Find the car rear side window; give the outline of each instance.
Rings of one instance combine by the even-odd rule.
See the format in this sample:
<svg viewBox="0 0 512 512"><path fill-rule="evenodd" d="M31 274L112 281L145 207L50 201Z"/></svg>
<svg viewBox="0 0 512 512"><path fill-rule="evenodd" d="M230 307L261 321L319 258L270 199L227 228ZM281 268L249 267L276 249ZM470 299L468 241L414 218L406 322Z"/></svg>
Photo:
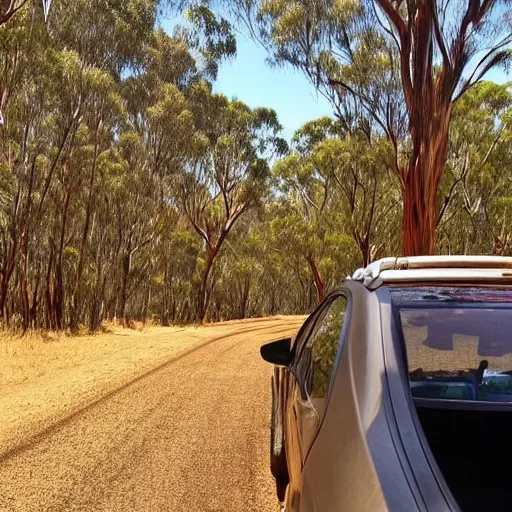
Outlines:
<svg viewBox="0 0 512 512"><path fill-rule="evenodd" d="M334 299L319 317L306 342L299 358L299 365L298 370L303 378L304 394L314 399L321 399L326 398L334 366L347 306L347 298L341 295Z"/></svg>
<svg viewBox="0 0 512 512"><path fill-rule="evenodd" d="M475 289L473 295L466 289L449 288L449 293L439 287L433 291L424 289L408 290L402 294L394 292L398 316L406 352L411 390L415 398L426 398L502 402L512 402L512 296L509 290L489 292Z"/></svg>

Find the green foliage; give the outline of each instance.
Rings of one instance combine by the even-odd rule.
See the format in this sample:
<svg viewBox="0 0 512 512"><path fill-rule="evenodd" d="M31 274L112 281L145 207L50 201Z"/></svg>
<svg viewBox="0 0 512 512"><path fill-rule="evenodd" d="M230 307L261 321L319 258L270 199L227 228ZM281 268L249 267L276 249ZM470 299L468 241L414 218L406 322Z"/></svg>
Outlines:
<svg viewBox="0 0 512 512"><path fill-rule="evenodd" d="M508 197L512 197L508 170L512 164L510 147L511 135L509 120L512 106L512 97L509 84L498 85L491 82L481 82L468 91L459 101L455 108L451 127L450 142L445 178L441 185L441 193L446 207L439 228L441 239L440 251L448 251L460 253L484 253L509 254L509 222Z"/></svg>
<svg viewBox="0 0 512 512"><path fill-rule="evenodd" d="M211 79L216 79L219 64L222 60L231 58L236 55L236 41L231 24L223 17L218 18L205 4L193 4L184 13L185 19L190 22L191 28L186 32L187 40L191 47L198 49L203 61L204 72L207 77Z"/></svg>
<svg viewBox="0 0 512 512"><path fill-rule="evenodd" d="M239 101L214 93L209 81L220 61L233 55L235 48L230 25L201 6L190 9L187 28L178 28L172 37L155 27L157 3L147 0L56 2L49 25L44 24L32 5L14 19L10 30L0 32L2 68L7 71L0 79L0 95L5 124L0 131L0 278L7 300L0 299L1 318L21 323L23 327L76 328L77 323L86 323L95 330L103 318L159 318L163 323L192 321L207 314L212 318L277 312L277 304L251 300L253 291L271 287L261 264L268 250L263 233L245 232L240 223L255 212L250 230L257 229L270 193L271 172L269 158L287 151L276 112L265 107L253 109ZM30 303L22 302L15 288L22 282ZM289 309L300 312L301 306L295 303ZM230 251L236 253L236 261L230 260Z"/></svg>
<svg viewBox="0 0 512 512"><path fill-rule="evenodd" d="M183 25L171 35L156 27L157 3L151 0L57 1L47 24L38 8L30 3L0 31L0 99L4 123L0 129L0 315L4 322L29 327L61 329L85 323L94 331L103 319L156 319L163 323L214 320L271 314L308 312L322 296L338 287L346 275L373 258L399 253L401 189L395 170L411 147L403 117L404 108L397 78L397 65L386 39L368 21L367 5L348 0L313 4L275 0L256 4L263 35L275 46L275 60L299 66L333 101L336 117L312 120L299 129L288 146L275 111L266 107L254 108L216 92L211 81L221 63L236 51L232 25L203 2L190 7ZM442 251L512 253L511 230L512 107L509 86L482 82L465 94L454 109L447 169L441 185L440 204L445 206L439 226ZM326 331L314 356L319 368L314 385L319 396L325 393L334 344ZM326 84L327 76L341 80L356 93L364 92L375 110L363 109L348 89ZM378 123L383 98L390 125L402 123L395 140L386 133L388 125ZM304 58L304 26L310 26L310 60ZM333 49L351 53L341 58Z"/></svg>

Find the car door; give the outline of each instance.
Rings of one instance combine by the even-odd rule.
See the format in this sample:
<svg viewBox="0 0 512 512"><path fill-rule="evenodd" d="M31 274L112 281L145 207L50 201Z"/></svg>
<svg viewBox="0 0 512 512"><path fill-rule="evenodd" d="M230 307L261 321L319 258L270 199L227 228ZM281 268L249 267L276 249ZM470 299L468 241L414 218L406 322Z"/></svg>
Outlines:
<svg viewBox="0 0 512 512"><path fill-rule="evenodd" d="M298 510L302 467L321 424L326 407L331 379L340 343L347 305L346 295L342 292L336 292L329 296L308 320L308 324L296 341L293 350L293 358L290 365L285 416L285 437L287 462L290 482L287 497L287 510L293 511Z"/></svg>

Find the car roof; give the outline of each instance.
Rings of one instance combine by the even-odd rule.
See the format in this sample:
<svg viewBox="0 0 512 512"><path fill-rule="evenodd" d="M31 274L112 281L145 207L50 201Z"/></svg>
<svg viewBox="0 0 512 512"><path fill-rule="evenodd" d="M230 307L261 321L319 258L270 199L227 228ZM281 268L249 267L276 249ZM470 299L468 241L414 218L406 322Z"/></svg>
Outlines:
<svg viewBox="0 0 512 512"><path fill-rule="evenodd" d="M414 257L391 257L378 260L363 268L357 270L352 276L347 279L361 282L368 290L374 290L385 284L416 283L421 282L422 284L437 283L445 284L450 283L506 284L512 284L512 257L486 256L416 256Z"/></svg>

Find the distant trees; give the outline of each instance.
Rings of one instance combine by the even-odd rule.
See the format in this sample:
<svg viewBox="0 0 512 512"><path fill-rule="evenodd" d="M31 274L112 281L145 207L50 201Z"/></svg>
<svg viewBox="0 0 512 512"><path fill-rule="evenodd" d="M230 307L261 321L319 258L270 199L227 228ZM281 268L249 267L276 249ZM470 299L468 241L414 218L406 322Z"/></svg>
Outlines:
<svg viewBox="0 0 512 512"><path fill-rule="evenodd" d="M500 255L511 255L510 223L508 219L511 191L510 169L512 165L511 136L512 93L508 84L500 85L483 81L477 84L460 99L454 109L445 175L441 185L442 195L442 208L439 220L439 230L441 250L464 253L492 253Z"/></svg>
<svg viewBox="0 0 512 512"><path fill-rule="evenodd" d="M82 323L95 331L104 318L119 318L127 324L131 318L147 318L158 312L163 323L205 318L214 284L209 278L224 243L241 217L249 210L260 205L268 190L270 173L267 157L287 149L278 135L280 127L274 112L265 108L252 110L242 103L214 93L205 78L214 75L219 61L234 52L229 26L209 18L202 38L179 28L175 37L154 29L157 3L147 0L54 3L55 20L45 24L37 6L29 2L0 34L2 75L0 85L4 121L0 129L0 207L0 311L4 325L77 330ZM195 20L200 26L206 13L198 13ZM203 56L198 60L191 55L196 50ZM242 314L247 314L247 293Z"/></svg>
<svg viewBox="0 0 512 512"><path fill-rule="evenodd" d="M399 185L390 172L393 160L392 148L384 137L368 137L364 131L343 131L342 124L326 119L306 123L295 135L295 151L275 167L288 192L296 191L303 205L304 219L315 235L310 236L311 241L324 233L327 227L327 233L337 231L349 234L360 252L362 261L365 266L380 254L389 252L395 244L391 233L397 230L395 218L400 209L400 194L395 192ZM310 251L309 260L318 288L323 288L315 260L315 251ZM332 222L337 219L337 225Z"/></svg>
<svg viewBox="0 0 512 512"><path fill-rule="evenodd" d="M294 254L288 252L290 237L274 217L280 209L294 210L285 197L277 197L272 165L288 151L275 111L252 107L211 91L219 63L235 51L230 25L204 8L189 11L187 27L177 27L174 36L155 28L157 1L108 2L97 0L53 3L53 15L46 23L38 5L28 2L0 32L0 87L4 122L0 128L0 314L3 327L67 329L74 333L82 326L96 331L104 319L123 321L154 319L164 324L307 311L316 302L315 281L298 245ZM332 258L319 261L327 287L332 288L352 264L342 265L342 271ZM338 235L332 234L329 241L333 258Z"/></svg>
<svg viewBox="0 0 512 512"><path fill-rule="evenodd" d="M201 143L188 168L177 178L176 197L180 208L185 214L195 231L203 239L205 248L197 278L197 320L204 320L211 294L209 279L212 268L226 239L241 216L250 209L259 205L266 192L270 175L268 162L263 158L262 147L268 154L273 146L278 151L285 149L286 143L277 136L281 128L273 111L268 109L252 110L237 100L230 101L221 95L213 95L203 83L192 89L191 98L198 110L198 119L215 119L215 126L204 125Z"/></svg>

